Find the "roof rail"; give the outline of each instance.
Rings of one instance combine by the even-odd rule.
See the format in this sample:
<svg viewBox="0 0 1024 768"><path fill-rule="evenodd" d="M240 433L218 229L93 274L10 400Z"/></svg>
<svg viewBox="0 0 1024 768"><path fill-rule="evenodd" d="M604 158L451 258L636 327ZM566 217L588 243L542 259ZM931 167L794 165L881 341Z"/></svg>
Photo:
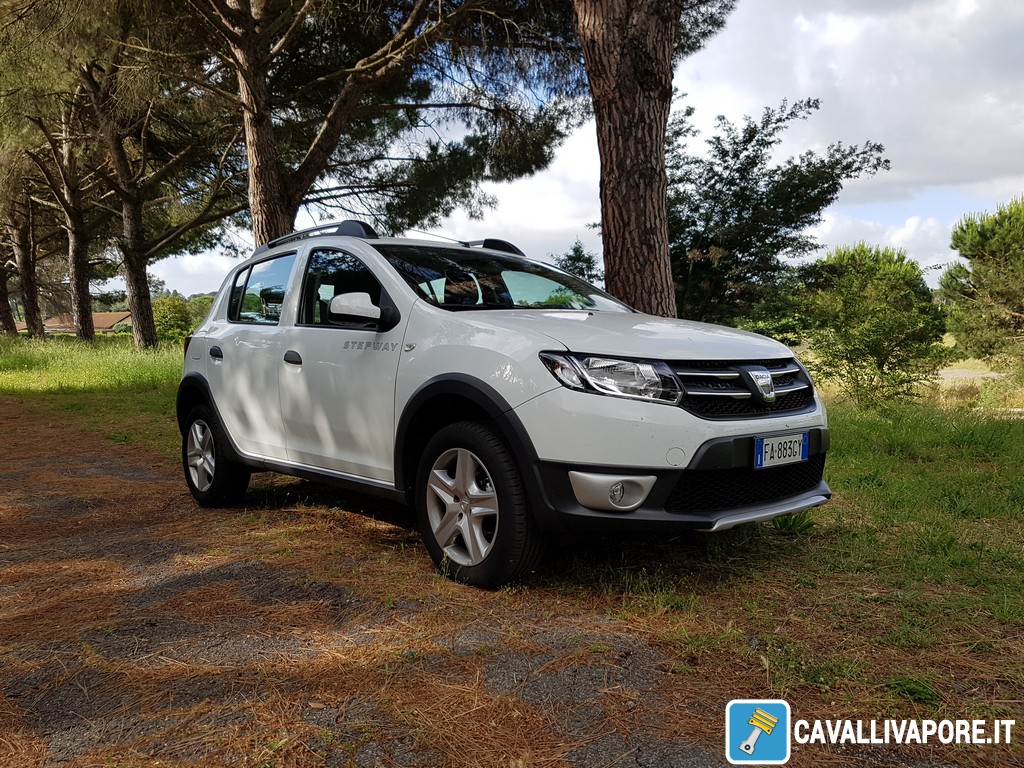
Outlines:
<svg viewBox="0 0 1024 768"><path fill-rule="evenodd" d="M513 254L525 257L527 256L522 250L512 243L503 239L491 238L487 238L482 240L468 241L463 244L470 248L474 246Z"/></svg>
<svg viewBox="0 0 1024 768"><path fill-rule="evenodd" d="M257 256L276 246L312 237L318 234L356 237L366 239L376 239L380 236L371 226L363 222L349 219L338 223L331 223L296 231L292 233L272 240L256 249L253 255Z"/></svg>

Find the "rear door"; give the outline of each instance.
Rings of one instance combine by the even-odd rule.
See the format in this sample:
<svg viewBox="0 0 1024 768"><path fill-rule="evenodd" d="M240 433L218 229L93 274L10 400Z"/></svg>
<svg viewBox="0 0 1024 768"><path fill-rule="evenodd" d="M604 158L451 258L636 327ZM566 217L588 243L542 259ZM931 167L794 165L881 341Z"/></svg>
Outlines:
<svg viewBox="0 0 1024 768"><path fill-rule="evenodd" d="M279 459L287 459L284 426L280 404L279 373L283 363L281 328L282 315L291 298L287 293L297 254L293 252L265 259L238 273L232 288L226 320L212 325L206 341L207 373L219 414L229 435L238 449L252 456Z"/></svg>

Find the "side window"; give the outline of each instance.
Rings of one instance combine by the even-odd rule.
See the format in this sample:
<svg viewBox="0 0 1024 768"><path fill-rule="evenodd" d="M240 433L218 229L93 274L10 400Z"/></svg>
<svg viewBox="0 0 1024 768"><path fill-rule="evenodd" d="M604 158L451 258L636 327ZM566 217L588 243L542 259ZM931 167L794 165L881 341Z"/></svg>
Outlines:
<svg viewBox="0 0 1024 768"><path fill-rule="evenodd" d="M236 321L238 320L246 283L249 275L249 269L242 269L237 275L231 290L228 314L229 320Z"/></svg>
<svg viewBox="0 0 1024 768"><path fill-rule="evenodd" d="M296 257L294 252L257 263L247 272L240 273L232 290L232 302L230 318L237 322L271 325L278 325L290 274ZM244 290L238 289L244 279Z"/></svg>
<svg viewBox="0 0 1024 768"><path fill-rule="evenodd" d="M350 254L326 249L316 249L311 253L303 286L303 301L299 319L302 324L319 325L329 325L328 310L331 299L338 294L361 292L369 294L372 302L379 307L381 298L381 286L373 274L360 259Z"/></svg>

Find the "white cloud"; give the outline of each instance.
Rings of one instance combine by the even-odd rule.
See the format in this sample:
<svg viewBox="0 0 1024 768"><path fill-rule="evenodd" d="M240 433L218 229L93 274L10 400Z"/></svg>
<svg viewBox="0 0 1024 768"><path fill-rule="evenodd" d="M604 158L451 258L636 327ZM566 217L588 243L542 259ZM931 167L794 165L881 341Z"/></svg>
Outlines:
<svg viewBox="0 0 1024 768"><path fill-rule="evenodd" d="M911 216L896 224L886 225L875 221L860 219L839 213L831 212L824 217L822 223L811 231L824 247L819 256L838 246L844 246L864 242L868 245L901 249L921 264L928 284L935 288L944 268L958 259L957 254L949 248L952 224L931 217Z"/></svg>
<svg viewBox="0 0 1024 768"><path fill-rule="evenodd" d="M484 190L496 197L500 203L495 209L485 212L483 220L472 220L463 212L458 212L446 220L437 233L460 240L474 240L495 237L512 241L533 258L543 258L549 253L560 254L569 250L578 237L589 251L601 253L600 234L589 226L600 221L599 180L599 163L594 124L590 121L568 139L549 168L544 172L508 185L488 184Z"/></svg>
<svg viewBox="0 0 1024 768"><path fill-rule="evenodd" d="M1019 55L1019 41L1024 35L1024 4L1013 0L932 0L869 2L858 0L779 0L768 3L741 3L721 36L682 66L682 77L701 86L688 89L698 110L722 111L727 106L731 120L776 104L782 98L821 97L823 109L808 122L791 130L792 144L823 145L837 139L856 144L868 139L884 143L894 170L874 181L877 196L899 197L933 184L972 184L997 174L1024 176L1024 153L1018 152L1024 129L1024 96L1018 87L1024 74L1024 58ZM704 87L728 82L735 96L728 102L704 98Z"/></svg>
<svg viewBox="0 0 1024 768"><path fill-rule="evenodd" d="M219 288L225 276L238 262L236 258L212 253L196 255L187 255L164 259L151 265L149 272L165 282L168 290L176 290L186 297L193 294L214 292Z"/></svg>

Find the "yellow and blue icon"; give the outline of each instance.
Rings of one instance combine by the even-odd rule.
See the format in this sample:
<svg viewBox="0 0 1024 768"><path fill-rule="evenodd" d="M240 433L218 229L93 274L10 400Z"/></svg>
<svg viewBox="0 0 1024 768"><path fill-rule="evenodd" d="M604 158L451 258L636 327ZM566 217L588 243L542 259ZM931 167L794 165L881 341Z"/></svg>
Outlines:
<svg viewBox="0 0 1024 768"><path fill-rule="evenodd" d="M730 701L726 708L725 746L727 760L733 765L780 765L788 762L790 755L790 708L788 702L781 700L751 700L744 699Z"/></svg>

